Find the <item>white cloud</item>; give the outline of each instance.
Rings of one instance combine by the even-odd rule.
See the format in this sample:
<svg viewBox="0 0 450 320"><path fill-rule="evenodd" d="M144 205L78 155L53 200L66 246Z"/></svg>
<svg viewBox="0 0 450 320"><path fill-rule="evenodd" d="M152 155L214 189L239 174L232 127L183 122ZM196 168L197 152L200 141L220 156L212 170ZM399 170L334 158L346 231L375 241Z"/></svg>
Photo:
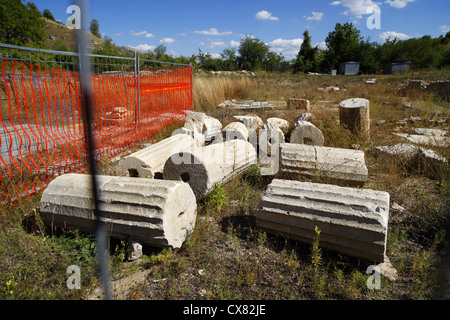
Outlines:
<svg viewBox="0 0 450 320"><path fill-rule="evenodd" d="M221 58L221 54L215 53L210 54L211 56L211 58L216 59L220 59Z"/></svg>
<svg viewBox="0 0 450 320"><path fill-rule="evenodd" d="M400 9L406 7L409 2L413 2L416 0L386 0L385 3L387 3L392 7L396 7L394 8Z"/></svg>
<svg viewBox="0 0 450 320"><path fill-rule="evenodd" d="M380 38L384 40L397 38L397 39L401 40L405 40L411 38L411 37L403 33L401 33L393 31L388 31L380 34Z"/></svg>
<svg viewBox="0 0 450 320"><path fill-rule="evenodd" d="M169 37L165 38L164 38L159 41L160 43L165 44L171 44L175 42L175 39L171 38L167 38Z"/></svg>
<svg viewBox="0 0 450 320"><path fill-rule="evenodd" d="M279 18L272 15L273 14L267 11L263 10L257 13L256 13L255 17L260 20L266 20L275 21L279 20Z"/></svg>
<svg viewBox="0 0 450 320"><path fill-rule="evenodd" d="M440 26L439 28L442 33L446 33L450 31L450 26L444 25Z"/></svg>
<svg viewBox="0 0 450 320"><path fill-rule="evenodd" d="M215 28L211 28L208 30L198 31L194 31L194 33L205 35L212 35L216 36L227 35L231 35L232 33L231 31L221 32L217 31L219 30Z"/></svg>
<svg viewBox="0 0 450 320"><path fill-rule="evenodd" d="M301 44L303 43L303 39L299 38L295 39L285 39L279 38L277 39L272 41L266 44L270 46L271 50L277 53L282 53L286 58L290 58L296 55L300 49Z"/></svg>
<svg viewBox="0 0 450 320"><path fill-rule="evenodd" d="M240 42L238 41L231 40L230 42L230 46L233 47L238 47L240 46Z"/></svg>
<svg viewBox="0 0 450 320"><path fill-rule="evenodd" d="M154 46L146 44L140 44L136 46L127 45L129 46L127 47L130 47L134 49L139 51L146 52L150 50L153 50L157 47L155 46Z"/></svg>
<svg viewBox="0 0 450 320"><path fill-rule="evenodd" d="M225 42L221 41L212 41L210 44L210 48L221 47L226 47L226 46Z"/></svg>
<svg viewBox="0 0 450 320"><path fill-rule="evenodd" d="M322 18L324 14L323 12L312 12L312 16L311 17L307 17L307 20L313 20L320 21Z"/></svg>
<svg viewBox="0 0 450 320"><path fill-rule="evenodd" d="M323 50L327 49L326 42L324 41L317 43L313 46L315 47L319 47L318 48Z"/></svg>
<svg viewBox="0 0 450 320"><path fill-rule="evenodd" d="M130 31L130 34L137 37L140 36L145 36L146 38L150 38L155 36L151 33L148 33L148 32L144 30L144 31L137 32L133 31Z"/></svg>
<svg viewBox="0 0 450 320"><path fill-rule="evenodd" d="M341 5L344 7L348 9L342 13L350 16L354 16L358 19L362 19L362 15L372 13L372 11L367 9L373 6L377 6L381 4L381 2L375 2L371 0L342 0L340 1L334 1L329 5Z"/></svg>
<svg viewBox="0 0 450 320"><path fill-rule="evenodd" d="M122 35L122 33L116 33L115 36L118 37Z"/></svg>

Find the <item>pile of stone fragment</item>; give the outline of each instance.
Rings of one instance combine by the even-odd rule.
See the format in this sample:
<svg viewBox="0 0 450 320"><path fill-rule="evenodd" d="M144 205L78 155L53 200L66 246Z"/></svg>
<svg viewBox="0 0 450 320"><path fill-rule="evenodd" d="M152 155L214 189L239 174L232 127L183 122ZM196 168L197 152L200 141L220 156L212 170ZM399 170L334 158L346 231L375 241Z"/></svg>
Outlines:
<svg viewBox="0 0 450 320"><path fill-rule="evenodd" d="M294 121L293 128L287 120L279 118L268 118L265 123L256 115L235 115L233 122L223 127L219 120L199 112L187 111L184 126L174 131L172 136L119 159L115 176L98 176L98 199L103 221L107 224L110 236L141 245L180 248L195 228L198 201L202 199L219 183L225 183L251 166L256 165L260 166L262 174L275 175L279 173L284 178L274 178L268 186L255 211L257 227L270 233L305 242L313 242L316 226L320 231L320 246L378 264L382 273L382 266L390 266L386 251L390 196L387 192L363 189L368 176L364 152L359 150L326 147L322 132L312 123L311 105L307 99L289 99L287 107L303 111ZM56 226L69 226L93 232L93 197L91 187L91 176L86 174L67 174L54 179L43 193L41 200L41 213L44 219ZM369 134L369 100L356 98L342 101L340 105L340 122L355 132ZM325 184L301 181L306 176L324 177ZM130 258L140 256L138 250ZM332 183L328 181L339 181L339 185Z"/></svg>

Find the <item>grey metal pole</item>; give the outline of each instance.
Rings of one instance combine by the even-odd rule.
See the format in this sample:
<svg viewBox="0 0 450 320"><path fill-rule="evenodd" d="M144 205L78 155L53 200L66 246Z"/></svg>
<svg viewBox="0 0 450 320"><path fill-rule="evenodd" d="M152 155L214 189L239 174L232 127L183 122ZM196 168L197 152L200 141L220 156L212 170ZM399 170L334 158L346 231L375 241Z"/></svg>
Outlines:
<svg viewBox="0 0 450 320"><path fill-rule="evenodd" d="M91 73L91 68L90 59L88 55L88 49L89 41L86 24L89 20L89 5L88 0L78 0L77 3L81 11L81 29L77 30L80 65L81 83L83 95L85 124L87 127L85 130L86 138L88 145L88 151L89 167L92 178L92 186L94 203L95 227L95 235L98 252L99 268L100 276L104 291L104 300L111 300L108 251L107 242L107 235L105 223L102 220L102 214L99 208L97 180L97 174L94 151L94 143L91 107L91 96L89 82L89 76Z"/></svg>
<svg viewBox="0 0 450 320"><path fill-rule="evenodd" d="M140 95L140 58L139 54L136 54L137 70L137 116L138 130L140 130L140 114L141 108Z"/></svg>

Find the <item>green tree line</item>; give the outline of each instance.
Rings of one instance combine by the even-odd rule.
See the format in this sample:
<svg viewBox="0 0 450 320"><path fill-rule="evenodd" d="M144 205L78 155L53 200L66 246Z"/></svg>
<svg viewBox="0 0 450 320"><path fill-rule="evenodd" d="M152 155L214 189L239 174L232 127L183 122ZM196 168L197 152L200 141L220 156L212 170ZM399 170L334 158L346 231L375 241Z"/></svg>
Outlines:
<svg viewBox="0 0 450 320"><path fill-rule="evenodd" d="M282 54L272 51L269 45L254 36L245 36L241 41L238 48L225 48L219 57L214 57L210 54L201 51L189 57L174 57L167 53L167 49L163 44L141 55L143 59L180 63L191 64L196 68L212 71L225 70L231 71L238 70L247 70L251 71L262 70L272 71L313 72L328 73L333 69L337 70L341 62L352 61L360 62L360 70L364 73L381 73L385 64L399 62L410 62L411 68L415 70L421 69L442 68L450 66L450 31L444 36L433 38L427 35L420 38L413 38L406 40L388 39L382 44L365 39L361 35L360 31L351 23L341 24L337 23L325 40L326 49L311 46L311 37L307 29L303 33L303 42L295 59L288 61ZM44 29L45 25L44 17L48 19L55 20L50 10L46 9L41 13L35 4L31 2L26 3L22 0L0 0L0 42L9 44L35 46L43 48L45 35ZM103 35L103 43L91 49L94 54L121 56L129 56L133 54L130 50L124 50L113 43L111 38ZM90 26L90 33L100 38L100 26L98 20L92 19ZM59 49L66 49L62 44Z"/></svg>

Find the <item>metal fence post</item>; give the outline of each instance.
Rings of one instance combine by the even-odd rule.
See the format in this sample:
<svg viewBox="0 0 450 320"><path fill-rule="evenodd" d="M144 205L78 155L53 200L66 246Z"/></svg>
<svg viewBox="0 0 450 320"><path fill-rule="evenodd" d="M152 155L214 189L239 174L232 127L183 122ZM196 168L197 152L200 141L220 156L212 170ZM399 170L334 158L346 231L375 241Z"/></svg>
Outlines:
<svg viewBox="0 0 450 320"><path fill-rule="evenodd" d="M137 122L139 130L140 128L140 113L141 109L140 94L140 57L138 53L136 53L137 63Z"/></svg>

